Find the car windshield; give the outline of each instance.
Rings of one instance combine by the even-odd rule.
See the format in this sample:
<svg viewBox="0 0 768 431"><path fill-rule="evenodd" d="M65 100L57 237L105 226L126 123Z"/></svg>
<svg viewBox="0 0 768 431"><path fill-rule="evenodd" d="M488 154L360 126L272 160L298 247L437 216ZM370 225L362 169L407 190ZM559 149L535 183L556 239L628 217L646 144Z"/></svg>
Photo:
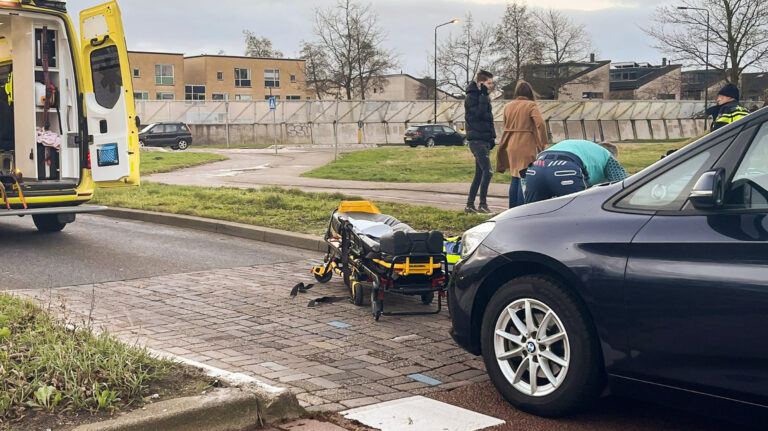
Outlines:
<svg viewBox="0 0 768 431"><path fill-rule="evenodd" d="M144 133L149 131L150 129L156 125L156 123L155 123L148 125L143 128L140 132L140 133Z"/></svg>

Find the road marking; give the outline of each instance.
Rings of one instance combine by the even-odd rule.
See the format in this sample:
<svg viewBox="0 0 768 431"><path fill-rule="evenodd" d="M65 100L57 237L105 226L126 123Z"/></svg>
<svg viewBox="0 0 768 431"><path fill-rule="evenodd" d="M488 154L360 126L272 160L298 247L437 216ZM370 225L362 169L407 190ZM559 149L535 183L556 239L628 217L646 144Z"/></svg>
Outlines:
<svg viewBox="0 0 768 431"><path fill-rule="evenodd" d="M434 386L441 384L442 382L433 378L427 376L422 374L411 374L407 376L412 379L429 385Z"/></svg>
<svg viewBox="0 0 768 431"><path fill-rule="evenodd" d="M505 421L458 407L420 396L415 396L352 409L341 412L346 418L358 421L368 426L385 431L476 431L503 424Z"/></svg>

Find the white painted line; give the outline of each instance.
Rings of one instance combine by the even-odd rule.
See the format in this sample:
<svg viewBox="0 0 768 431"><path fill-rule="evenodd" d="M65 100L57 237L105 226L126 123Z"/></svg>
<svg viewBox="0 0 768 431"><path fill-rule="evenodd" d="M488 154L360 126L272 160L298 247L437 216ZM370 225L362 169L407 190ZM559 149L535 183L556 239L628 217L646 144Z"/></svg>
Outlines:
<svg viewBox="0 0 768 431"><path fill-rule="evenodd" d="M283 392L287 389L269 385L253 377L240 373L234 373L176 355L165 352L147 348L150 353L157 357L162 357L170 359L177 362L199 368L205 371L208 376L221 379L231 385L242 385L249 384L254 385L268 393L278 394Z"/></svg>
<svg viewBox="0 0 768 431"><path fill-rule="evenodd" d="M352 409L340 413L347 418L358 421L368 426L385 431L474 431L503 424L505 421L421 396L415 396Z"/></svg>

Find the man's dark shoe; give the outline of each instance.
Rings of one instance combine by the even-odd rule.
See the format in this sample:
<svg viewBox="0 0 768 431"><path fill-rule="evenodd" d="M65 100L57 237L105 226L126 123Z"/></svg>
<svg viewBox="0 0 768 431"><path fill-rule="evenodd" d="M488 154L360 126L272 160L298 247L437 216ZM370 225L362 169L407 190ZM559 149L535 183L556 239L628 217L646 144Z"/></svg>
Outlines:
<svg viewBox="0 0 768 431"><path fill-rule="evenodd" d="M490 210L486 204L480 204L477 209L476 212L480 214L490 214L494 212Z"/></svg>
<svg viewBox="0 0 768 431"><path fill-rule="evenodd" d="M477 214L478 212L478 210L473 206L475 205L467 205L464 210L465 214Z"/></svg>

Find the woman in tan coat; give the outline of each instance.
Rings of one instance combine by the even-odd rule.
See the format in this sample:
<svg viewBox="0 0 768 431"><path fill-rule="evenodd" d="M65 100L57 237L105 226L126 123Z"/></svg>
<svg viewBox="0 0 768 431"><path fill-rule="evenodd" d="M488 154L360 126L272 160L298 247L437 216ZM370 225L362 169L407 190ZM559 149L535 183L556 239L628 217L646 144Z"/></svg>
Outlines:
<svg viewBox="0 0 768 431"><path fill-rule="evenodd" d="M500 173L510 169L511 179L509 193L509 208L524 204L520 171L526 169L536 158L539 152L545 150L548 140L545 123L536 103L531 85L521 79L516 86L513 100L506 105L504 111L504 130L500 142L497 158L496 170Z"/></svg>

